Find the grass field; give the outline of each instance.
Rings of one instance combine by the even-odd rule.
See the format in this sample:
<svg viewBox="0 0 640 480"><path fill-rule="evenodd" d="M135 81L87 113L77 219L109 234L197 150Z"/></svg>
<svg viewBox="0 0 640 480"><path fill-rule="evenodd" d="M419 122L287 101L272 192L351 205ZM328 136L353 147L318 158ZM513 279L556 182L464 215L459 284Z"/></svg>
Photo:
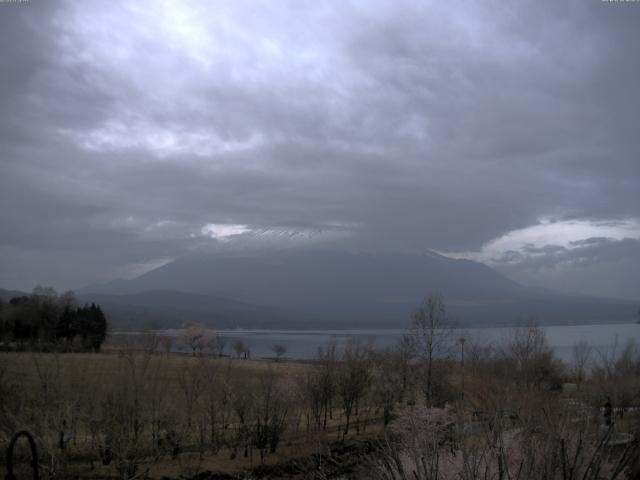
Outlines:
<svg viewBox="0 0 640 480"><path fill-rule="evenodd" d="M112 379L122 366L134 354L112 351L105 353L73 353L55 354L51 353L11 352L0 354L0 365L5 371L5 380L18 379L24 386L34 386L39 383L44 368L50 373L59 369L62 381L73 381L73 377L77 375L95 376L104 380ZM251 375L266 371L274 371L280 373L291 373L300 372L309 367L309 363L289 361L276 361L195 356L175 353L147 355L140 353L138 357L147 357L150 369L171 388L177 387L181 371L192 366L205 364L215 369L231 369L236 375Z"/></svg>
<svg viewBox="0 0 640 480"><path fill-rule="evenodd" d="M596 367L580 378L542 347L535 353L514 343L509 351L480 350L462 365L454 359L434 360L433 364L408 355L406 350L375 351L354 341L339 356L327 349L311 362L251 360L112 348L100 353L0 353L0 445L6 445L12 433L25 428L37 438L41 478L194 479L199 472L218 472L213 478L338 478L357 470L367 479L376 468L382 472L376 479L396 479L397 462L409 462L411 469L440 468L445 478L471 480L480 470L463 477L462 458L473 458L478 469L493 473L486 478L499 478L503 468L516 472L525 461L529 473L520 479L537 480L546 470L588 472L589 465L600 465L614 473L621 461L629 472L640 472L637 397L640 359ZM596 472L590 479L609 478ZM611 399L608 417L603 405ZM425 458L442 464L424 465ZM565 448L571 455L556 455ZM525 359L517 352L528 352Z"/></svg>
<svg viewBox="0 0 640 480"><path fill-rule="evenodd" d="M112 351L107 353L6 353L0 354L0 378L2 382L1 441L5 446L12 431L27 429L37 436L42 465L51 473L80 475L84 478L126 477L130 470L145 471L153 478L189 476L204 470L229 473L242 471L260 464L271 465L296 458L305 459L328 443L342 439L342 414L337 407L326 427L320 432L311 428L306 401L300 394L298 385L313 366L309 363L204 357L178 354L152 354ZM378 431L372 410L364 407L359 414L357 428L358 438L362 439ZM278 450L256 443L256 431L276 423L280 426ZM109 451L112 458L105 466L105 451Z"/></svg>

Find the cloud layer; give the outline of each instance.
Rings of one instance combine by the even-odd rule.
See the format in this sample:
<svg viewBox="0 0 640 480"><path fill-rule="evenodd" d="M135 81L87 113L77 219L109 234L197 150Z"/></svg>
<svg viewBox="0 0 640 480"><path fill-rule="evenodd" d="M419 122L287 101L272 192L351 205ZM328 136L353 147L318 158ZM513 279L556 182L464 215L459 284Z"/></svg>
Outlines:
<svg viewBox="0 0 640 480"><path fill-rule="evenodd" d="M250 245L289 243L291 237L344 248L477 252L507 235L551 221L611 225L640 220L640 137L637 132L640 97L637 90L640 7L636 4L572 1L559 4L491 2L334 2L55 2L33 1L22 4L0 4L0 46L4 68L0 69L0 202L0 285L27 288L39 281L65 288L107 279L220 243ZM544 273L525 274L537 254L520 250L522 262L493 262L513 277L537 283L547 278ZM567 289L586 289L569 275L573 267L559 258ZM638 250L621 248L627 261L638 261ZM607 229L597 235L627 244ZM533 249L557 244L537 242ZM611 276L627 274L612 267Z"/></svg>

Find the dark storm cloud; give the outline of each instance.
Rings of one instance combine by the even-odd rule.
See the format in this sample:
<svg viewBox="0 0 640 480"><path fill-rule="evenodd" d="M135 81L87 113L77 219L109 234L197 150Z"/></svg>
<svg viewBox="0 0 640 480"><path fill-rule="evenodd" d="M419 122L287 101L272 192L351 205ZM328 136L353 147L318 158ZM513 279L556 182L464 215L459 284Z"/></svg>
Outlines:
<svg viewBox="0 0 640 480"><path fill-rule="evenodd" d="M640 38L638 5L595 2L425 4L421 2L378 2L365 4L258 3L32 2L25 4L0 4L0 36L3 67L0 74L0 119L1 284L23 288L41 280L67 287L104 279L211 245L227 242L202 232L206 225L239 225L247 231L232 240L252 244L302 238L353 248L434 250L477 253L489 242L547 219L619 222L640 218L640 202L637 121L640 60L634 52ZM533 243L530 250L513 250L516 255L534 258L546 244Z"/></svg>

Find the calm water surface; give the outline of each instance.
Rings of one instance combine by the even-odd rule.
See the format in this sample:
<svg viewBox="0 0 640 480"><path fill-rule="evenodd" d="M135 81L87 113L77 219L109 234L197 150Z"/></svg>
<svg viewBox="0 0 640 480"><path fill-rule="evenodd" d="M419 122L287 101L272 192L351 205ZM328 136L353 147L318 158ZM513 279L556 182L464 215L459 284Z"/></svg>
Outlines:
<svg viewBox="0 0 640 480"><path fill-rule="evenodd" d="M246 330L218 331L226 338L225 354L232 354L232 345L237 340L241 340L250 347L252 357L273 357L272 347L277 344L285 345L288 349L286 356L290 358L305 359L314 358L319 346L325 346L330 342L335 342L339 348L352 337L357 337L366 342L371 342L375 347L382 348L396 345L405 330L395 329L373 329L369 330ZM606 325L543 326L549 344L557 356L566 360L570 359L573 345L580 340L586 340L595 350L611 352L615 347L619 352L630 339L640 344L640 324L612 324ZM465 337L479 344L498 344L508 339L513 329L506 327L496 327L494 328L472 328L460 329L455 333L456 337ZM169 335L180 335L180 330L168 330L161 333Z"/></svg>

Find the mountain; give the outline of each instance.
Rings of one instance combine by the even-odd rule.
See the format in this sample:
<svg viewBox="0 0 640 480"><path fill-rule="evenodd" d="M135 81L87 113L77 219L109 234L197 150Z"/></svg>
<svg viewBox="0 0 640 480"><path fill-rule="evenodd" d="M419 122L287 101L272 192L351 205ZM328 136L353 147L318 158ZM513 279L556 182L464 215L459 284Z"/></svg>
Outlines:
<svg viewBox="0 0 640 480"><path fill-rule="evenodd" d="M632 302L567 294L523 286L508 279L489 267L473 261L452 259L430 252L421 254L393 253L364 253L291 250L287 251L234 254L200 255L179 259L131 280L121 280L81 289L81 295L102 303L111 302L121 309L126 305L161 311L163 318L175 317L176 323L192 314L211 322L246 327L295 327L300 328L405 327L411 312L427 292L436 291L443 293L450 312L461 323L475 325L513 324L517 319L533 315L542 323L569 324L635 321L636 304ZM101 300L95 294L110 295Z"/></svg>

